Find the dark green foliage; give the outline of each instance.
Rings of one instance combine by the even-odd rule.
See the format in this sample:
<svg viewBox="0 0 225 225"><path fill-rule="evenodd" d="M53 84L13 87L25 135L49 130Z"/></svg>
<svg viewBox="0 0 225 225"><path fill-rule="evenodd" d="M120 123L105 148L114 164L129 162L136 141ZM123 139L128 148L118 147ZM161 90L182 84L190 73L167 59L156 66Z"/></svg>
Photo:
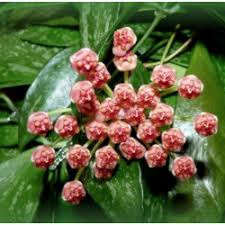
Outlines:
<svg viewBox="0 0 225 225"><path fill-rule="evenodd" d="M123 222L224 222L225 208L224 190L225 184L225 171L224 167L225 155L224 145L225 137L224 126L225 92L225 55L224 32L225 22L225 3L116 3L0 3L0 90L11 98L18 110L13 122L2 123L11 113L5 102L0 100L0 222ZM70 107L81 123L84 119L69 99L69 93L72 86L77 80L83 79L70 68L69 57L81 47L89 47L96 51L111 73L116 72L111 60L113 56L111 52L113 32L122 26L131 26L140 40L152 23L155 13L162 13L166 16L136 52L139 58L136 69L130 73L130 81L136 90L142 85L150 82L152 68L146 69L144 66L146 62L153 63L160 60L168 40L177 24L182 25L168 54L173 54L194 32L195 40L186 50L167 63L177 70L178 79L187 74L195 74L202 80L205 86L204 92L198 100L189 101L182 99L175 93L161 99L175 108L175 118L173 126L181 128L188 137L184 151L195 159L199 172L193 179L182 183L177 181L170 172L171 159L163 169L149 169L144 160L129 162L121 158L112 180L100 181L95 178L91 169L92 162L81 177L87 192L87 196L78 207L62 202L61 193L64 183L74 178L76 171L72 170L64 161L53 171L43 171L35 168L30 161L32 149L41 141L27 132L26 125L29 114L35 111L51 111L59 108ZM203 139L193 130L192 121L194 116L201 111L207 111L217 114L219 121L218 135ZM71 140L75 143L85 144L86 139L85 134L81 132ZM123 81L123 73L117 73L110 85ZM96 93L101 101L106 95L99 89ZM54 143L57 137L52 132L47 138ZM55 120L58 115L54 115L51 119ZM23 152L28 146L32 148Z"/></svg>

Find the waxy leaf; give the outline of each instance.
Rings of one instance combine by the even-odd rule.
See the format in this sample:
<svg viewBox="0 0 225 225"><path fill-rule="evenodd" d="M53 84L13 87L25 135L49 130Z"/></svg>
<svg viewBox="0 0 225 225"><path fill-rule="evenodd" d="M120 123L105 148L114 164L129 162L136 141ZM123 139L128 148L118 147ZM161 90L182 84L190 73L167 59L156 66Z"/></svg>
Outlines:
<svg viewBox="0 0 225 225"><path fill-rule="evenodd" d="M133 3L127 3L125 7L122 3L116 2L109 3L82 3L80 6L80 29L83 43L83 47L89 47L96 51L99 55L101 60L105 58L107 52L108 52L112 42L113 36L114 31L120 26L122 22L124 22L132 16L134 12L138 11L138 6Z"/></svg>
<svg viewBox="0 0 225 225"><path fill-rule="evenodd" d="M135 70L134 70L131 72L130 81L135 89L138 90L138 89L141 85L150 83L150 75L149 71L145 68L140 60L139 59L136 67Z"/></svg>
<svg viewBox="0 0 225 225"><path fill-rule="evenodd" d="M31 26L19 32L19 37L23 40L28 41L34 44L38 44L42 45L58 47L67 47L80 45L80 33L77 31L71 29L63 28L57 27L59 28L43 26L39 26L35 25L37 26Z"/></svg>
<svg viewBox="0 0 225 225"><path fill-rule="evenodd" d="M0 188L1 195L0 198L0 212L1 210L0 219L1 222L31 222L34 215L38 206L39 202L40 195L43 187L43 177L44 173L42 170L35 168L32 164L30 160L32 149L23 153L12 159L0 164L0 181L1 179Z"/></svg>
<svg viewBox="0 0 225 225"><path fill-rule="evenodd" d="M11 87L31 84L39 72L42 68L59 50L58 48L48 48L41 46L39 46L22 41L14 35L16 33L10 33L9 35L1 34L0 37L0 59L1 63L0 68L0 88L7 87Z"/></svg>
<svg viewBox="0 0 225 225"><path fill-rule="evenodd" d="M19 149L16 147L2 148L1 146L0 151L0 163L4 162L10 159L15 157L16 156L20 153Z"/></svg>
<svg viewBox="0 0 225 225"><path fill-rule="evenodd" d="M165 220L168 222L221 222L224 216L225 198L223 197L225 184L225 172L224 167L225 153L223 150L225 133L224 128L225 124L224 117L225 99L223 89L216 68L212 62L209 54L203 44L199 43L195 46L190 66L188 69L187 74L195 74L204 82L204 92L198 99L190 101L185 100L179 97L177 101L176 115L174 123L174 127L178 127L184 132L187 137L187 153L195 159L198 171L197 176L188 182L178 182L174 189L169 194L168 204L166 208L168 213ZM219 124L218 132L216 135L206 138L199 136L193 128L193 124L192 123L194 116L202 111L211 112L218 116Z"/></svg>
<svg viewBox="0 0 225 225"><path fill-rule="evenodd" d="M118 24L120 16L121 8L121 3L97 3L97 7L95 3L84 3L80 5L80 26L83 44L83 47L89 47L96 51L100 56L100 58L103 58L110 44L110 40L112 40L112 35Z"/></svg>
<svg viewBox="0 0 225 225"><path fill-rule="evenodd" d="M83 180L85 186L88 192L94 200L114 222L141 222L143 215L143 192L141 178L141 173L140 168L138 162L133 162L129 163L121 159L119 163L118 168L115 172L114 176L108 181L103 181L96 179L89 169Z"/></svg>
<svg viewBox="0 0 225 225"><path fill-rule="evenodd" d="M6 125L1 125L0 128L0 147L5 147L14 146L18 144L18 127L17 125L5 124Z"/></svg>
<svg viewBox="0 0 225 225"><path fill-rule="evenodd" d="M30 114L35 111L50 111L55 109L68 107L70 105L70 101L69 94L72 86L75 82L77 78L77 74L72 71L69 61L70 55L77 49L70 48L63 51L58 54L46 65L32 84L29 89L26 96L25 101L22 107L21 111L21 115L19 125L19 145L21 149L34 137L28 133L26 128L27 126L27 120Z"/></svg>

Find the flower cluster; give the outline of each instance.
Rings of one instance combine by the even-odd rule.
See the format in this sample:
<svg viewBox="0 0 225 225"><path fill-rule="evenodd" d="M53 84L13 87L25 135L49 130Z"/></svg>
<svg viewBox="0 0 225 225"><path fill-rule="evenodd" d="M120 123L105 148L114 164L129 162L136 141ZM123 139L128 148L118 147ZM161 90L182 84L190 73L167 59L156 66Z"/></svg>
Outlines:
<svg viewBox="0 0 225 225"><path fill-rule="evenodd" d="M165 166L171 153L180 153L187 139L181 129L172 127L174 116L174 111L172 107L162 102L160 96L160 92L167 90L172 87L177 87L178 93L181 97L188 99L194 99L200 96L203 90L203 83L194 75L189 75L184 77L177 82L176 73L175 69L167 65L159 65L154 68L151 75L151 83L142 85L136 92L132 84L127 82L117 84L112 92L113 94L100 102L94 89L105 88L111 76L104 63L100 62L97 54L92 50L88 48L83 48L70 57L71 65L74 71L87 79L75 83L71 90L70 95L71 102L75 104L79 112L88 118L89 121L85 124L80 124L83 128L89 143L96 142L102 144L107 138L111 141L104 146L100 146L95 152L89 150L87 145L81 145L77 144L68 147L66 158L69 165L72 169L80 169L89 165L92 155L95 158L91 168L96 179L110 179L119 163L120 155L127 160L134 160L145 158L146 163L150 168L161 167ZM75 116L66 114L59 116L54 125L48 112L35 112L30 115L27 125L27 129L31 134L38 135L45 135L54 128L55 133L64 139L70 139L79 133L81 129ZM132 29L127 26L118 30L114 33L113 50L114 57L113 62L118 70L127 72L136 68L137 61L137 57L131 50L137 40L136 36ZM172 174L179 179L183 180L191 178L196 172L196 166L194 161L189 155L184 155L176 157L172 164ZM218 124L217 117L210 113L204 112L197 115L194 119L193 125L196 132L202 136L208 136L216 133ZM86 194L84 186L78 179L65 183L62 193L63 199L73 204L78 204ZM55 150L50 146L43 145L38 147L33 152L32 157L32 161L38 168L47 168L54 162L55 156ZM132 130L137 134L131 137ZM166 131L165 126L170 126ZM119 151L116 150L117 144Z"/></svg>

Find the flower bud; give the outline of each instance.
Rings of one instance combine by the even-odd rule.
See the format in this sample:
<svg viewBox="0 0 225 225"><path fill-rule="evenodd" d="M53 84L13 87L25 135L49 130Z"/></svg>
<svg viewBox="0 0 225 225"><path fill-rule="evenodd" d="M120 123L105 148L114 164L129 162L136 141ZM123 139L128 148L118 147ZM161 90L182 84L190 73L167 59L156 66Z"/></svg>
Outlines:
<svg viewBox="0 0 225 225"><path fill-rule="evenodd" d="M145 121L139 124L137 132L137 138L141 140L146 143L150 143L156 139L160 134L160 129L153 124L150 120L145 120Z"/></svg>
<svg viewBox="0 0 225 225"><path fill-rule="evenodd" d="M159 88L162 89L166 89L172 87L176 82L176 70L173 68L167 65L157 65L153 70L151 78L152 82Z"/></svg>
<svg viewBox="0 0 225 225"><path fill-rule="evenodd" d="M132 85L130 84L124 83L120 83L122 84L117 84L114 89L114 99L116 103L119 107L126 108L128 108L132 106L136 103L137 97L134 89Z"/></svg>
<svg viewBox="0 0 225 225"><path fill-rule="evenodd" d="M35 166L42 169L46 169L54 162L55 156L55 150L52 148L48 146L40 145L42 146L38 146L32 153L31 160Z"/></svg>
<svg viewBox="0 0 225 225"><path fill-rule="evenodd" d="M96 162L96 166L101 169L107 169L114 170L117 165L119 160L119 156L115 150L109 145L107 146L105 146L97 150L95 154Z"/></svg>
<svg viewBox="0 0 225 225"><path fill-rule="evenodd" d="M116 67L119 71L131 71L135 69L137 64L137 55L130 51L131 52L127 52L126 55L119 57L120 56L115 56L113 59L113 61Z"/></svg>
<svg viewBox="0 0 225 225"><path fill-rule="evenodd" d="M85 130L87 138L90 140L103 140L107 137L108 133L108 128L106 124L102 122L95 121L91 121L93 122L89 122L85 127Z"/></svg>
<svg viewBox="0 0 225 225"><path fill-rule="evenodd" d="M113 50L113 54L117 56L124 56L128 50L130 50L135 44L137 40L137 38L133 30L129 27L123 27L114 32L114 37L113 46L114 44Z"/></svg>
<svg viewBox="0 0 225 225"><path fill-rule="evenodd" d="M142 122L144 122L145 118L145 116L144 109L137 106L133 106L135 107L132 107L126 110L125 114L125 118L126 122L130 124L132 126L136 126Z"/></svg>
<svg viewBox="0 0 225 225"><path fill-rule="evenodd" d="M100 104L99 109L99 110L96 116L96 120L101 121L106 121L114 119L116 119L118 115L118 113L120 109L116 104L114 100L110 98L107 98Z"/></svg>
<svg viewBox="0 0 225 225"><path fill-rule="evenodd" d="M50 117L48 113L46 112L34 112L29 116L27 124L27 129L29 133L37 135L46 135L49 130L53 129L53 125Z"/></svg>
<svg viewBox="0 0 225 225"><path fill-rule="evenodd" d="M145 109L146 108L154 109L160 101L160 95L157 89L153 87L154 86L147 84L149 85L141 85L138 91L137 96L137 102L138 106L139 106Z"/></svg>
<svg viewBox="0 0 225 225"><path fill-rule="evenodd" d="M99 108L100 104L100 103L96 97L93 97L95 98L91 101L84 101L80 104L76 104L78 111L87 116L94 116L97 112Z"/></svg>
<svg viewBox="0 0 225 225"><path fill-rule="evenodd" d="M203 136L209 136L217 133L218 125L218 117L213 114L206 112L202 112L195 117L194 122L194 127L197 133Z"/></svg>
<svg viewBox="0 0 225 225"><path fill-rule="evenodd" d="M150 148L145 154L145 158L147 163L150 168L161 167L165 166L168 156L167 152L163 150L163 149L160 145L154 144L154 145L150 147Z"/></svg>
<svg viewBox="0 0 225 225"><path fill-rule="evenodd" d="M66 158L71 168L76 169L78 169L87 166L91 157L90 152L86 147L77 144L72 147L71 147L67 153Z"/></svg>
<svg viewBox="0 0 225 225"><path fill-rule="evenodd" d="M118 120L110 123L108 130L108 135L112 142L116 144L119 143L126 141L130 136L131 132L131 126L125 122Z"/></svg>
<svg viewBox="0 0 225 225"><path fill-rule="evenodd" d="M104 169L104 168L102 169L97 167L95 162L93 165L93 171L96 178L99 179L104 180L109 179L111 178L113 174L113 170L109 169Z"/></svg>
<svg viewBox="0 0 225 225"><path fill-rule="evenodd" d="M196 174L197 170L194 160L189 156L179 156L181 157L177 157L173 162L172 167L172 174L180 180L185 180L189 179Z"/></svg>
<svg viewBox="0 0 225 225"><path fill-rule="evenodd" d="M72 204L78 205L82 199L86 196L86 192L83 185L80 181L74 180L76 181L72 181L65 183L65 184L63 188L62 195L63 200L68 202Z"/></svg>
<svg viewBox="0 0 225 225"><path fill-rule="evenodd" d="M111 77L109 72L106 67L104 63L99 62L95 68L87 74L86 78L91 82L94 88L101 88L109 81Z"/></svg>
<svg viewBox="0 0 225 225"><path fill-rule="evenodd" d="M95 98L96 97L95 92L93 88L92 82L84 80L86 81L80 81L76 82L74 86L72 88L70 94L70 98L72 102L76 104L81 105L87 102L93 101Z"/></svg>
<svg viewBox="0 0 225 225"><path fill-rule="evenodd" d="M119 147L121 152L125 159L126 158L128 160L134 159L138 159L143 158L146 151L145 147L139 142L135 139L131 137L129 137L126 141L121 143Z"/></svg>
<svg viewBox="0 0 225 225"><path fill-rule="evenodd" d="M84 74L85 75L91 71L95 68L99 59L98 60L98 55L92 50L88 48L82 48L70 57L70 62L73 69L80 74Z"/></svg>
<svg viewBox="0 0 225 225"><path fill-rule="evenodd" d="M150 112L149 117L155 126L161 127L162 126L171 125L173 122L174 111L172 107L168 105L163 103L160 103Z"/></svg>
<svg viewBox="0 0 225 225"><path fill-rule="evenodd" d="M171 128L168 130L163 132L162 135L162 144L164 149L167 150L177 152L181 151L181 149L185 143L186 141L186 139L184 135L180 129L176 128Z"/></svg>
<svg viewBox="0 0 225 225"><path fill-rule="evenodd" d="M179 95L183 97L183 98L190 99L194 99L198 97L202 92L204 88L204 86L202 82L194 75L188 75L179 80L178 85L178 91Z"/></svg>
<svg viewBox="0 0 225 225"><path fill-rule="evenodd" d="M79 133L80 129L76 118L75 116L67 115L61 115L57 120L54 126L54 129L57 134L63 138L70 138Z"/></svg>

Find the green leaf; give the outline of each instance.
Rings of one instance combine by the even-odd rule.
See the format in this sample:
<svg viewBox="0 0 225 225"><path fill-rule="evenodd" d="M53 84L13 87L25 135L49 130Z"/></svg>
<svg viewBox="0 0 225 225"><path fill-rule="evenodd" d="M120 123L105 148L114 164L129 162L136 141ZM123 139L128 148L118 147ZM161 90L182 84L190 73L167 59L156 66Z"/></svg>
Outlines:
<svg viewBox="0 0 225 225"><path fill-rule="evenodd" d="M80 45L80 33L77 31L71 29L63 28L59 28L43 26L29 26L29 27L19 32L19 37L23 40L28 41L34 44L38 44L46 46L63 47L67 47Z"/></svg>
<svg viewBox="0 0 225 225"><path fill-rule="evenodd" d="M174 126L179 128L184 132L188 139L187 154L191 155L196 161L198 170L198 176L188 182L178 183L175 189L169 193L169 197L167 207L168 210L166 218L166 222L221 222L224 217L225 198L224 200L225 171L224 168L225 153L221 147L224 145L224 139L225 133L223 129L225 125L224 116L225 101L223 87L216 69L212 62L208 52L202 43L198 43L195 47L191 61L190 67L188 69L187 74L195 74L203 81L205 89L202 95L197 99L192 101L188 101L178 97ZM207 138L200 137L193 128L192 122L194 116L203 111L211 112L218 116L219 124L218 134Z"/></svg>
<svg viewBox="0 0 225 225"><path fill-rule="evenodd" d="M9 148L0 148L0 163L4 162L10 159L15 157L16 156L20 153L19 149L16 147L13 147Z"/></svg>
<svg viewBox="0 0 225 225"><path fill-rule="evenodd" d="M133 85L136 90L142 85L144 84L148 84L150 81L150 75L149 71L145 68L140 60L139 59L136 67L135 70L134 70L131 72L130 81L132 85Z"/></svg>
<svg viewBox="0 0 225 225"><path fill-rule="evenodd" d="M0 83L0 88L7 87L11 87L25 85L32 83L35 78L41 69L59 50L58 48L48 48L27 43L18 39L15 35L15 33L5 34L1 33L0 40L0 62L1 60L0 71L1 76Z"/></svg>
<svg viewBox="0 0 225 225"><path fill-rule="evenodd" d="M120 17L121 7L120 3L84 3L80 5L80 26L83 44L84 47L89 47L99 53L101 59L103 58L110 44L111 37L110 37L113 33L118 23Z"/></svg>
<svg viewBox="0 0 225 225"><path fill-rule="evenodd" d="M28 133L26 129L26 125L28 117L31 112L38 111L49 111L54 110L60 108L68 107L70 104L69 93L73 84L74 84L77 78L77 74L72 71L69 61L70 56L75 50L74 48L70 48L63 51L58 54L44 67L30 87L26 95L25 101L22 107L21 111L21 115L19 125L19 145L21 149L31 140L32 140L33 136Z"/></svg>
<svg viewBox="0 0 225 225"><path fill-rule="evenodd" d="M5 124L7 125L1 125L0 128L0 147L5 147L14 146L18 144L18 126L16 125L11 125Z"/></svg>
<svg viewBox="0 0 225 225"><path fill-rule="evenodd" d="M74 11L72 8L70 3L34 3L30 2L32 3L9 3L5 4L1 7L0 8L0 25L2 25L2 27L10 28L15 27L23 27L27 25L28 24L36 24L50 19L59 18L65 16L65 15L70 16L74 16Z"/></svg>
<svg viewBox="0 0 225 225"><path fill-rule="evenodd" d="M40 3L42 2L37 3L33 3L25 2L26 3L10 2L12 3L7 3L3 5L1 5L0 9L0 13L1 13L5 11L19 9L29 8L38 7L47 7L57 5L61 3Z"/></svg>
<svg viewBox="0 0 225 225"><path fill-rule="evenodd" d="M60 26L63 27L63 26L68 27L73 27L74 29L74 26L78 26L79 25L78 20L78 19L71 16L66 16L59 18L51 19L41 22L40 22L36 24L42 25L56 27Z"/></svg>
<svg viewBox="0 0 225 225"><path fill-rule="evenodd" d="M184 67L188 67L190 61L191 55L191 51L187 50L186 50L180 54L179 57L176 57L171 60L170 61L170 62ZM154 52L154 54L150 56L152 60L158 61L160 60L162 56L164 51L164 47L163 47ZM168 55L170 55L176 51L183 43L180 41L176 41L172 46L168 53Z"/></svg>
<svg viewBox="0 0 225 225"><path fill-rule="evenodd" d="M35 168L32 164L30 160L31 154L31 150L30 150L23 153L12 159L0 164L0 181L1 179L0 188L0 192L2 193L0 197L0 212L1 210L0 219L1 222L32 222L33 217L35 213L39 203L39 198L43 187L42 185L44 172L42 170Z"/></svg>
<svg viewBox="0 0 225 225"><path fill-rule="evenodd" d="M101 60L105 57L107 53L112 42L113 34L114 32L121 23L125 21L130 17L131 17L133 13L137 11L138 7L131 3L124 5L121 3L112 2L110 3L82 3L80 6L80 26L81 34L83 42L83 47L89 47L96 51L99 55Z"/></svg>
<svg viewBox="0 0 225 225"><path fill-rule="evenodd" d="M141 178L141 173L140 168L138 162L133 162L129 163L121 159L118 168L113 176L110 180L106 181L97 180L92 173L91 170L88 170L83 180L85 186L88 192L97 204L98 203L108 216L115 222L141 222L143 217L143 192Z"/></svg>

